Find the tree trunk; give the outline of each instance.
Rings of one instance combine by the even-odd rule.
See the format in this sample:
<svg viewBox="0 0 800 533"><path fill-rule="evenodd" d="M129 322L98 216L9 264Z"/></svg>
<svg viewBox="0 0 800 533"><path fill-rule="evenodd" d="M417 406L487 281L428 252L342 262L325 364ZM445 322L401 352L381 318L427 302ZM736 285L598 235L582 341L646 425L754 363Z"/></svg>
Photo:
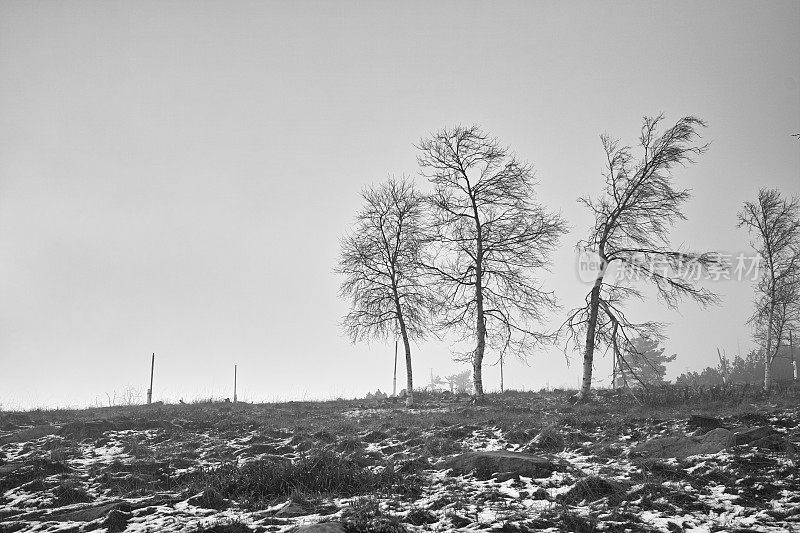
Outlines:
<svg viewBox="0 0 800 533"><path fill-rule="evenodd" d="M407 407L413 406L413 381L410 343L401 305L400 297L393 274L393 284L392 288L393 292L395 306L396 316L404 346L406 362L407 385L406 390L407 394L405 403Z"/></svg>
<svg viewBox="0 0 800 533"><path fill-rule="evenodd" d="M771 365L768 356L765 361L764 385L764 390L769 391L771 387L772 378Z"/></svg>
<svg viewBox="0 0 800 533"><path fill-rule="evenodd" d="M485 398L482 384L482 362L484 357L485 347L486 330L483 311L482 298L480 298L477 316L477 344L473 359L473 372L474 396L477 401L481 401Z"/></svg>
<svg viewBox="0 0 800 533"><path fill-rule="evenodd" d="M474 398L478 402L482 402L484 398L484 392L482 384L482 363L485 351L486 335L486 328L483 303L481 267L478 263L476 270L476 303L477 313L476 324L477 344L472 363L473 365ZM479 242L479 250L482 248Z"/></svg>
<svg viewBox="0 0 800 533"><path fill-rule="evenodd" d="M405 351L407 381L406 392L407 390L406 403L406 407L411 407L414 405L413 394L413 377L412 372L411 349L407 333L405 328L405 324L401 321L401 331L403 339Z"/></svg>
<svg viewBox="0 0 800 533"><path fill-rule="evenodd" d="M411 354L410 344L407 330L399 300L399 298L396 287L394 288L397 319L404 347L405 354L407 381L406 391L407 393L405 405L409 407L413 406L413 380Z"/></svg>
<svg viewBox="0 0 800 533"><path fill-rule="evenodd" d="M771 387L772 375L771 377L772 351L772 326L774 318L774 298L770 303L770 307L768 317L767 331L765 352L764 359L765 364L764 381L764 390L769 391Z"/></svg>
<svg viewBox="0 0 800 533"><path fill-rule="evenodd" d="M485 320L482 283L483 235L479 212L474 194L467 178L467 185L471 199L473 219L475 223L476 237L475 277L476 305L476 328L477 344L473 359L474 400L481 403L484 399L484 392L482 382L482 363L484 356L486 340L486 324Z"/></svg>
<svg viewBox="0 0 800 533"><path fill-rule="evenodd" d="M395 398L397 394L396 386L397 384L397 368L398 346L398 341L396 337L395 340L394 364L393 377L393 390L392 397Z"/></svg>
<svg viewBox="0 0 800 533"><path fill-rule="evenodd" d="M593 357L595 345L596 326L599 308L600 296L600 292L604 274L604 270L601 264L601 269L596 280L591 292L589 316L587 326L587 332L583 363L583 375L580 396L581 400L588 400L591 389L593 366Z"/></svg>

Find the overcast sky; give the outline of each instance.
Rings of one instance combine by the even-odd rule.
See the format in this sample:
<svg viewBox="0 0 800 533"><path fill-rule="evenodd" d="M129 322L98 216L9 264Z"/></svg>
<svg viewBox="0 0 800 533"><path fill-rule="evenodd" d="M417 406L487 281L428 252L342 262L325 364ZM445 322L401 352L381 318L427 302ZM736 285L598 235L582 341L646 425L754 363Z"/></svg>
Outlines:
<svg viewBox="0 0 800 533"><path fill-rule="evenodd" d="M669 122L691 113L709 122L703 137L713 145L694 165L676 170L677 183L694 189L683 222L674 229L673 242L730 253L749 252L748 236L736 227L736 211L764 185L800 195L800 141L790 135L800 131L800 2L214 2L0 2L0 403L5 407L88 405L147 388L150 353L156 352L155 399L173 400L231 396L233 365L239 364L240 399L265 400L353 396L391 388L393 344L351 345L338 326L348 304L337 297L339 280L333 271L342 237L360 204L359 190L392 174L419 177L414 142L440 127L478 123L536 167L539 200L562 213L571 226L546 279L564 307L552 323L581 302L588 287L577 277L575 243L585 236L592 219L575 197L600 192L603 154L598 137L603 131L634 144L643 115L665 113ZM715 363L717 346L733 355L754 347L746 320L751 311L752 285L742 281L709 283L723 297L723 306L703 311L689 302L676 314L654 300L630 307L632 319L669 321L667 351L679 354L669 375ZM580 366L577 353L569 367L558 347L507 365L506 385L522 389L578 384ZM449 344L430 342L414 348L417 383L424 386L430 376L467 369L451 361ZM484 376L487 391L499 388L499 370L487 365ZM597 359L598 384L608 384L609 357Z"/></svg>

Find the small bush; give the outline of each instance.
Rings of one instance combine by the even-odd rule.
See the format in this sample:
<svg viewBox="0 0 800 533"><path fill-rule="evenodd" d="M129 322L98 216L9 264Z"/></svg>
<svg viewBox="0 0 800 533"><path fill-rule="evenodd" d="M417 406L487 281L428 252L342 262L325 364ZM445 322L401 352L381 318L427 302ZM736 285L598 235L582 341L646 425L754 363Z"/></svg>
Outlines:
<svg viewBox="0 0 800 533"><path fill-rule="evenodd" d="M96 479L103 489L113 495L128 497L144 496L154 492L179 489L185 486L179 484L174 477L174 470L170 467L169 463L153 461L135 461L127 464L117 461L101 466L101 473Z"/></svg>
<svg viewBox="0 0 800 533"><path fill-rule="evenodd" d="M449 511L446 516L455 528L464 528L468 526L473 523L472 520L453 511Z"/></svg>
<svg viewBox="0 0 800 533"><path fill-rule="evenodd" d="M203 492L196 496L189 499L188 503L202 508L220 510L226 508L228 505L224 497L213 487L207 487Z"/></svg>
<svg viewBox="0 0 800 533"><path fill-rule="evenodd" d="M65 463L69 459L76 455L73 449L61 446L56 448L50 449L48 453L49 460L55 463Z"/></svg>
<svg viewBox="0 0 800 533"><path fill-rule="evenodd" d="M558 528L558 531L568 531L574 533L593 533L598 531L598 523L596 518L592 516L584 516L572 510L565 506L560 506L547 509L538 516L529 521L525 525L535 531L543 529Z"/></svg>
<svg viewBox="0 0 800 533"><path fill-rule="evenodd" d="M420 526L433 523L438 522L438 518L431 511L416 507L410 510L405 517L405 521L416 526Z"/></svg>
<svg viewBox="0 0 800 533"><path fill-rule="evenodd" d="M379 502L373 498L365 498L353 501L342 513L341 521L347 533L406 533L407 531L397 518L384 513L380 508Z"/></svg>
<svg viewBox="0 0 800 533"><path fill-rule="evenodd" d="M74 480L67 479L62 481L60 484L53 489L54 503L58 506L68 505L76 503L91 502L93 499L81 485L80 483Z"/></svg>
<svg viewBox="0 0 800 533"><path fill-rule="evenodd" d="M419 489L420 481L417 473L422 464L412 462L396 465L392 462L386 462L374 471L345 455L323 449L301 455L295 462L270 459L253 461L243 465L227 464L216 469L187 474L190 488L198 491L212 489L225 498L242 500L252 503L268 502L278 496L288 496L294 493L351 496L374 493L411 493Z"/></svg>
<svg viewBox="0 0 800 533"><path fill-rule="evenodd" d="M23 468L14 471L0 478L0 494L12 488L15 488L30 482L39 480L40 481L52 475L65 473L70 471L70 467L64 463L60 462L55 462L48 459L40 458L35 458Z"/></svg>
<svg viewBox="0 0 800 533"><path fill-rule="evenodd" d="M109 512L102 525L107 529L108 533L116 533L123 532L127 527L127 525L131 517L131 513L122 511L116 509Z"/></svg>
<svg viewBox="0 0 800 533"><path fill-rule="evenodd" d="M575 504L579 503L583 501L592 502L605 497L625 492L625 487L619 483L612 480L608 480L598 476L590 476L580 480L564 494L560 499L566 503Z"/></svg>
<svg viewBox="0 0 800 533"><path fill-rule="evenodd" d="M547 426L542 429L531 442L528 447L551 452L559 452L564 450L565 446L565 440L561 433L552 426Z"/></svg>
<svg viewBox="0 0 800 533"><path fill-rule="evenodd" d="M464 447L462 443L455 439L437 436L432 436L424 440L422 448L423 452L433 457L441 457L447 455L455 454L463 451Z"/></svg>
<svg viewBox="0 0 800 533"><path fill-rule="evenodd" d="M123 440L122 444L123 452L137 458L142 458L152 456L153 452L152 448L141 442L139 438L131 437Z"/></svg>
<svg viewBox="0 0 800 533"><path fill-rule="evenodd" d="M358 450L363 450L364 446L360 439L351 436L342 438L335 446L338 451L347 452L352 452Z"/></svg>
<svg viewBox="0 0 800 533"><path fill-rule="evenodd" d="M227 520L220 520L206 526L201 525L196 529L196 533L250 533L255 531L243 522L237 519L231 519Z"/></svg>

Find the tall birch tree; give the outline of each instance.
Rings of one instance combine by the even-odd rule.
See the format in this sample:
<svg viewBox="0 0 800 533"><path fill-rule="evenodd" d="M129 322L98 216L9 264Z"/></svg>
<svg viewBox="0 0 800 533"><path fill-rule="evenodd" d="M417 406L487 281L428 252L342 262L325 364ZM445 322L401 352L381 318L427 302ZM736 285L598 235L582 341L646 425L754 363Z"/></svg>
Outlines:
<svg viewBox="0 0 800 533"><path fill-rule="evenodd" d="M583 349L583 374L580 396L585 401L590 395L595 351L599 347L612 352L618 368L631 370L625 359L626 354L638 353L633 339L637 336L660 340L662 324L651 321L637 323L630 320L622 308L630 297L643 299L643 292L632 283L639 279L651 283L668 307L676 308L680 299L686 297L704 305L717 301L713 293L701 287L686 273L693 269L705 269L718 263L718 254L693 252L674 248L669 239L670 228L678 221L686 219L681 209L690 196L689 190L676 188L672 172L674 168L692 163L693 157L706 152L708 144L699 144L698 129L706 125L701 119L691 116L682 118L674 125L659 133L659 128L664 116L644 117L638 141L641 156L635 157L633 149L604 134L600 137L606 158L603 189L598 197L583 196L578 200L593 213L594 221L587 239L578 243L579 249L597 256L597 274L583 306L573 310L564 324L567 334L568 343ZM618 279L611 275L609 267L616 263L619 272L627 273L633 280Z"/></svg>
<svg viewBox="0 0 800 533"><path fill-rule="evenodd" d="M498 351L501 356L508 351L522 356L549 336L536 328L546 313L554 308L554 293L543 288L535 276L536 270L549 266L551 252L566 228L560 215L550 212L535 201L533 195L534 177L531 165L517 159L511 151L476 126L442 129L420 142L418 160L423 173L434 187L428 199L431 207L430 236L434 252L427 264L435 279L438 294L442 303L442 318L439 324L443 329L457 332L462 340L474 342L474 348L461 356L472 363L475 400L482 401L484 396L482 368L487 346Z"/></svg>
<svg viewBox="0 0 800 533"><path fill-rule="evenodd" d="M798 307L800 298L800 198L783 198L777 189L760 189L757 202L746 202L738 215L738 227L745 227L753 238L751 244L760 258L760 277L756 286L755 311L750 321L755 325L755 338L764 346L764 388L769 391L772 381L772 365L782 345L786 343L792 327L800 320Z"/></svg>

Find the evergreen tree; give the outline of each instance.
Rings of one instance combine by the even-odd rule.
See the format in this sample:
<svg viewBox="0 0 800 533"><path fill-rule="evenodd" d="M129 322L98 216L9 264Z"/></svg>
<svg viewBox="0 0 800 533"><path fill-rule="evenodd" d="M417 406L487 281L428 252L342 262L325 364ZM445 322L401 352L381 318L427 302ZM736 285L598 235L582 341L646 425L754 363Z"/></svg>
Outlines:
<svg viewBox="0 0 800 533"><path fill-rule="evenodd" d="M614 382L615 387L646 385L653 385L663 383L666 372L666 364L676 359L676 354L666 355L664 347L659 347L659 339L645 336L633 338L625 357L618 359L619 364Z"/></svg>

